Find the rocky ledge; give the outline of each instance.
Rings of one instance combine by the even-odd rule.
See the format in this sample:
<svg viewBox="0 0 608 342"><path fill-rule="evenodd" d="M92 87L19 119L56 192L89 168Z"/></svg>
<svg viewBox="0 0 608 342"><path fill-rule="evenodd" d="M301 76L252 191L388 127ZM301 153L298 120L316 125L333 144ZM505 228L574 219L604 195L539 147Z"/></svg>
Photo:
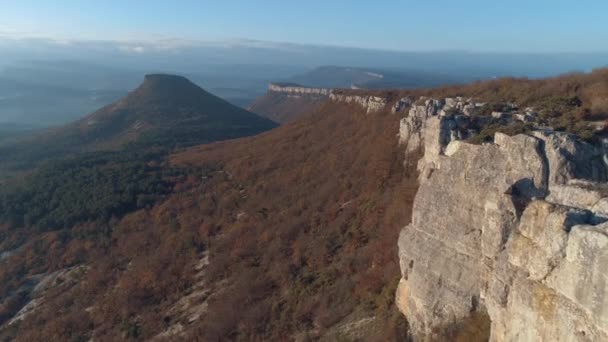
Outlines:
<svg viewBox="0 0 608 342"><path fill-rule="evenodd" d="M457 113L441 114L448 102L429 99L424 104L412 106L407 117L402 120L400 139L410 151L419 150L425 152L418 165L421 171L420 186L414 202L412 222L402 230L399 240L399 256L402 275L396 295L398 307L408 319L414 336L421 340L459 339L470 341L608 341L608 203L607 168L601 148L581 141L569 134L540 129L514 136L496 133L493 143L476 145L464 142L467 119L458 117L463 110L477 105L468 100L456 101Z"/></svg>
<svg viewBox="0 0 608 342"><path fill-rule="evenodd" d="M377 112L385 108L388 102L389 101L385 98L377 96L353 95L339 94L333 93L330 95L330 99L337 102L352 103L357 104L365 108L368 113Z"/></svg>
<svg viewBox="0 0 608 342"><path fill-rule="evenodd" d="M409 108L407 115L400 120L399 142L407 147L406 156L416 155L415 151L424 150L424 157L419 161L418 168L423 173L425 168L432 167L437 161L438 156L443 153L450 142L468 139L475 136L485 127L491 124L507 126L515 122L519 122L537 126L537 115L533 108L526 108L522 111L518 110L516 105L511 103L504 104L504 110L500 112L495 112L479 115L485 104L460 97L455 98L435 99L422 97L415 101L411 98L404 98L396 102L392 109L393 113L397 113Z"/></svg>
<svg viewBox="0 0 608 342"><path fill-rule="evenodd" d="M369 113L380 111L388 104L388 99L380 96L358 95L354 95L338 93L336 90L327 88L321 88L307 87L295 84L283 83L271 83L269 86L269 91L277 93L283 94L289 97L296 97L311 96L317 98L329 98L331 101L356 104L364 108Z"/></svg>
<svg viewBox="0 0 608 342"><path fill-rule="evenodd" d="M321 88L307 87L295 84L279 83L271 83L268 88L269 91L299 96L306 95L328 96L332 93L332 89L325 88Z"/></svg>

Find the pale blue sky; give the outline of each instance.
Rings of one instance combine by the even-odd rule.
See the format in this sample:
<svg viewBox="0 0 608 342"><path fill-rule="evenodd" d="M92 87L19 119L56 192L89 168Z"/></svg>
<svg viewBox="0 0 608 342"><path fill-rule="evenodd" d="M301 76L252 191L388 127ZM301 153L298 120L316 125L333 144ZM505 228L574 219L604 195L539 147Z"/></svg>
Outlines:
<svg viewBox="0 0 608 342"><path fill-rule="evenodd" d="M212 40L242 39L402 50L451 50L525 52L588 52L608 50L608 25L605 18L608 13L608 1L604 0L419 0L415 1L403 0L366 1L354 0L313 0L301 1L279 0L173 0L169 1L143 0L0 0L0 36L19 37L47 37L59 39L130 40L152 40L162 38L174 38L205 41Z"/></svg>

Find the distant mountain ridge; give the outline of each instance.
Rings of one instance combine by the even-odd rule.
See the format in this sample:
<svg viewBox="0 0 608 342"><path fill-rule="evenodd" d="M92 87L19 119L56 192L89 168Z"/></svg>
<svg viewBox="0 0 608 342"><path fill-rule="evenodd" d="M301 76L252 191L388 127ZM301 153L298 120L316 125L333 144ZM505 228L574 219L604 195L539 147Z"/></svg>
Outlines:
<svg viewBox="0 0 608 342"><path fill-rule="evenodd" d="M332 88L378 89L387 88L398 88L429 87L462 82L473 80L460 76L458 77L453 75L415 70L387 69L333 66L320 66L306 73L294 76L284 81L284 83L289 83L298 84L311 87Z"/></svg>

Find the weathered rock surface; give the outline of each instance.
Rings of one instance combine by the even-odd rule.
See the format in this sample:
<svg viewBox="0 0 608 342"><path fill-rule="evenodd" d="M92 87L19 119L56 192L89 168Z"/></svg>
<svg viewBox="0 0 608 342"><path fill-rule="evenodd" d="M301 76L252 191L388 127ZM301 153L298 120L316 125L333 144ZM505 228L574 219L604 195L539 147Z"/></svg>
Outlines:
<svg viewBox="0 0 608 342"><path fill-rule="evenodd" d="M295 95L313 95L328 96L331 94L332 90L328 88L322 88L306 87L293 84L283 84L271 83L268 88L269 91L284 93Z"/></svg>
<svg viewBox="0 0 608 342"><path fill-rule="evenodd" d="M384 109L388 103L388 99L379 96L357 95L353 95L337 93L334 89L326 88L320 88L308 87L292 84L271 83L268 88L270 92L274 92L284 94L291 97L296 97L311 96L317 98L328 98L333 101L357 104L365 108L368 113L376 112Z"/></svg>
<svg viewBox="0 0 608 342"><path fill-rule="evenodd" d="M388 101L386 98L375 96L349 95L332 93L330 95L330 99L337 102L354 103L359 105L366 109L368 113L376 112L381 110L387 105Z"/></svg>
<svg viewBox="0 0 608 342"><path fill-rule="evenodd" d="M494 121L498 120L505 125L511 123L513 119L510 112L500 113L493 113L487 116L471 116L477 108L484 106L484 103L475 102L471 99L456 98L434 99L429 99L422 97L416 103L411 105L409 112L400 122L399 143L406 146L406 156L405 163L408 163L408 157L418 151L424 151L424 155L417 166L422 175L427 174L429 169L438 168L438 156L444 153L450 142L465 140L479 133L482 128ZM400 106L401 100L394 106L393 111Z"/></svg>
<svg viewBox="0 0 608 342"><path fill-rule="evenodd" d="M549 176L549 182L552 184L561 184L570 179L589 179L601 181L606 181L606 174L604 164L601 157L602 153L601 149L575 139L569 134L561 132L543 131L537 131L532 134L538 138L543 140L546 146L546 156L550 164L554 165Z"/></svg>
<svg viewBox="0 0 608 342"><path fill-rule="evenodd" d="M414 335L422 340L445 339L508 341L608 341L608 223L604 223L607 216L606 168L601 150L564 133L546 131L511 137L497 132L493 144L471 145L447 133L459 124L437 116L428 117L428 112L438 108L432 103L424 108L415 105L403 124L401 139L424 150L424 156L419 163L424 169L419 190L414 203L412 223L402 230L399 241L399 254L402 277L396 295L397 305L407 317ZM458 106L459 101L446 101L446 105Z"/></svg>
<svg viewBox="0 0 608 342"><path fill-rule="evenodd" d="M87 266L83 265L79 265L50 273L33 276L26 284L19 289L15 295L20 296L24 296L29 299L13 317L5 324L12 325L22 320L40 308L45 303L50 292L60 289L64 291L68 290L79 282L83 275L87 270Z"/></svg>

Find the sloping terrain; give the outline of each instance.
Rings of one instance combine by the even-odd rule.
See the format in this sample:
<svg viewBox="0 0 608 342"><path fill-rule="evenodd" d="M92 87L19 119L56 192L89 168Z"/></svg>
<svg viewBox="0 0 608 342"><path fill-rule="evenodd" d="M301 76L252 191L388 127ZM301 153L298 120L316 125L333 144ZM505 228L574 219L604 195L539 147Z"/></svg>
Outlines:
<svg viewBox="0 0 608 342"><path fill-rule="evenodd" d="M167 179L174 192L159 202L107 220L71 221L72 226L40 234L24 228L19 232L7 226L1 233L8 237L0 249L12 251L0 276L5 321L30 300L38 298L36 307L27 319L5 326L4 336L17 336L23 340L91 338L102 341L128 338L146 339L162 334L170 340L178 338L212 340L238 339L245 340L287 340L300 336L325 336L332 340L341 336L364 336L390 340L405 334L405 323L392 303L399 273L395 245L399 228L409 217L408 203L414 195L414 185L402 170L401 152L397 145L398 117L385 111L369 116L360 106L328 103L307 118L255 137L197 147L174 156L165 169L182 170ZM83 268L78 281L62 283L47 291L48 295L22 289L41 275L77 266ZM21 288L24 297L6 296ZM20 269L28 270L17 280L14 274Z"/></svg>
<svg viewBox="0 0 608 342"><path fill-rule="evenodd" d="M394 138L398 118L387 111L368 116L360 106L329 102L302 120L287 125L276 131L245 142L203 146L175 156L174 163L192 165L221 160L225 170L236 186L226 199L235 210L220 227L206 226L211 232L209 277L213 280L234 285L223 289L210 301L209 312L219 312L233 319L220 323L208 319L196 333L205 338L245 338L288 339L298 336L337 338L351 336L341 330L360 321L366 323L350 333L365 339L392 340L404 333L403 322L395 317L392 307L393 297L386 292L396 284L391 280L395 250L389 241L394 238L394 227L401 221L409 219L408 203L415 192L414 174L410 179L402 168L402 154ZM273 150L272 156L256 150Z"/></svg>
<svg viewBox="0 0 608 342"><path fill-rule="evenodd" d="M24 139L20 143L0 146L0 158L3 162L3 169L11 166L20 167L42 160L75 153L99 150L115 150L127 144L145 146L155 145L170 148L188 146L220 140L252 135L276 127L274 123L235 106L203 90L183 77L170 75L147 75L143 83L127 96L71 124Z"/></svg>
<svg viewBox="0 0 608 342"><path fill-rule="evenodd" d="M458 87L409 91L342 91L298 119L258 136L191 147L166 159L162 153L143 157L115 152L48 166L26 177L18 192L0 191L0 211L4 213L0 230L0 336L6 340L189 340L404 340L408 328L393 299L401 275L397 250L398 231L410 221L413 199L418 187L415 166L418 155L408 155L408 169L404 169L405 146L398 145L400 122L407 110L392 110L400 99L417 96L474 96L490 108L514 100L518 105L535 106L541 124L563 124L562 129L590 133L588 141L596 141L604 134L597 124L605 117L606 72L600 71L585 75L572 75L546 80L500 80Z"/></svg>
<svg viewBox="0 0 608 342"><path fill-rule="evenodd" d="M320 88L309 88L294 84L271 83L266 94L256 99L247 109L253 112L257 113L278 123L284 123L295 120L304 114L312 112L314 108L320 105L328 99L330 89Z"/></svg>

